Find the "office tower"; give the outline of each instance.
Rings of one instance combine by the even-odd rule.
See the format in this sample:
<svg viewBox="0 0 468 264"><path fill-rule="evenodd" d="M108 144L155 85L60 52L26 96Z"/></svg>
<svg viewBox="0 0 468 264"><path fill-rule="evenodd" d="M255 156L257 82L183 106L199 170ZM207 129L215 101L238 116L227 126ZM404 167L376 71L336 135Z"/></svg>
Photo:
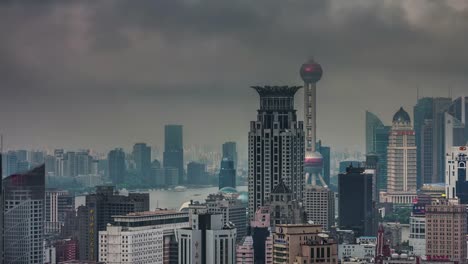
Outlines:
<svg viewBox="0 0 468 264"><path fill-rule="evenodd" d="M219 189L226 188L224 187L229 187L236 188L236 172L235 168L234 163L233 161L227 158L223 158L221 162L221 166L219 176Z"/></svg>
<svg viewBox="0 0 468 264"><path fill-rule="evenodd" d="M154 160L152 163L151 168L151 174L153 185L153 186L157 187L161 187L166 185L165 177L164 168L162 168L160 163L158 160Z"/></svg>
<svg viewBox="0 0 468 264"><path fill-rule="evenodd" d="M393 197L403 194L415 194L417 189L417 175L416 156L415 133L411 125L411 120L407 112L402 107L394 114L392 128L389 139L387 167L388 171L388 177L387 192ZM413 201L392 201L395 203L410 203Z"/></svg>
<svg viewBox="0 0 468 264"><path fill-rule="evenodd" d="M227 142L222 145L222 157L223 159L226 158L233 161L234 165L234 169L237 169L237 161L238 157L237 152L236 142Z"/></svg>
<svg viewBox="0 0 468 264"><path fill-rule="evenodd" d="M78 237L78 260L85 261L89 259L90 250L89 245L91 238L89 234L90 230L94 231L94 227L91 228L90 223L91 225L91 217L94 218L94 214L91 214L90 209L82 205L77 208L77 223L78 233L77 231ZM92 224L94 225L94 220Z"/></svg>
<svg viewBox="0 0 468 264"><path fill-rule="evenodd" d="M428 98L426 97L418 99L417 103L414 107L413 116L414 114L414 125L416 145L418 150L417 159L417 175L419 176L418 181L418 186L424 183L432 183L432 136L433 102L433 98Z"/></svg>
<svg viewBox="0 0 468 264"><path fill-rule="evenodd" d="M61 230L65 223L67 212L75 210L75 197L69 194L68 191L63 190L51 189L47 189L45 195L45 215L44 230L45 234L60 234Z"/></svg>
<svg viewBox="0 0 468 264"><path fill-rule="evenodd" d="M12 175L16 173L18 168L18 160L17 153L14 151L8 151L6 155L6 174L7 176Z"/></svg>
<svg viewBox="0 0 468 264"><path fill-rule="evenodd" d="M183 125L165 125L165 146L163 164L163 168L174 168L178 169L178 184L184 184L184 161L183 156L184 152L183 145Z"/></svg>
<svg viewBox="0 0 468 264"><path fill-rule="evenodd" d="M375 236L377 228L375 218L374 204L372 198L372 175L364 173L365 169L363 168L357 168L349 166L346 173L339 174L338 184L339 198L339 218L338 225L340 229L349 230L353 230L356 237L363 236Z"/></svg>
<svg viewBox="0 0 468 264"><path fill-rule="evenodd" d="M321 225L312 225L308 224L298 225L290 225L289 224L276 226L273 236L273 264L280 264L287 263L285 264L304 263L308 264L317 263L321 263L338 264L338 250L336 242L335 242L326 235L322 233Z"/></svg>
<svg viewBox="0 0 468 264"><path fill-rule="evenodd" d="M306 186L304 192L303 204L304 210L307 216L307 222L318 225L322 225L323 230L330 230L330 226L331 227L335 225L335 205L334 192L329 189L325 187L314 185L316 186Z"/></svg>
<svg viewBox="0 0 468 264"><path fill-rule="evenodd" d="M186 228L190 226L189 220L189 216L187 212L179 212L171 210L158 210L154 211L131 213L126 215L114 216L113 224L107 226L105 230L99 232L99 261L107 263L177 263L177 259L170 259L171 251L178 251L177 247L171 248L171 237L175 237L175 230L181 228Z"/></svg>
<svg viewBox="0 0 468 264"><path fill-rule="evenodd" d="M258 110L257 121L252 121L249 134L249 213L251 220L257 208L264 205L266 200L268 200L271 192L282 180L288 187L292 191L293 199L301 199L304 186L304 179L303 175L304 169L304 138L303 123L297 120L296 111L294 108L294 95L300 87L295 86L291 87L285 86L255 86L254 88L258 93L260 97L260 109Z"/></svg>
<svg viewBox="0 0 468 264"><path fill-rule="evenodd" d="M131 193L127 196L119 195L113 186L98 186L96 189L96 193L87 195L86 198L86 207L83 212L81 212L84 217L88 216L88 220L83 221L90 223L84 234L80 234L87 243L86 248L81 248L81 240L80 243L80 254L85 251L84 256L86 260L91 260L96 261L98 256L98 232L106 229L107 224L112 224L113 222L112 216L121 215L125 215L129 213L148 211L149 209L149 193ZM79 214L79 221L83 220L82 219Z"/></svg>
<svg viewBox="0 0 468 264"><path fill-rule="evenodd" d="M17 167L16 172L19 173L25 172L29 170L30 168L30 163L27 161L18 161L17 163Z"/></svg>
<svg viewBox="0 0 468 264"><path fill-rule="evenodd" d="M109 177L112 182L112 183L117 184L124 183L126 179L125 180L126 175L125 156L123 149L117 149L110 151L108 155L108 167Z"/></svg>
<svg viewBox="0 0 468 264"><path fill-rule="evenodd" d="M304 124L306 132L305 133L305 152L304 169L306 173L307 182L309 182L308 178L315 178L319 178L323 186L327 185L323 181L322 174L323 176L323 156L317 151L316 146L317 139L316 132L316 116L317 106L316 83L321 79L323 72L321 65L317 63L312 59L302 65L300 69L300 75L304 83ZM315 182L314 179L311 181Z"/></svg>
<svg viewBox="0 0 468 264"><path fill-rule="evenodd" d="M207 178L206 165L202 163L195 162L191 162L187 164L187 184L198 185L208 184Z"/></svg>
<svg viewBox="0 0 468 264"><path fill-rule="evenodd" d="M466 205L460 205L455 201L442 198L430 205L426 206L426 256L428 260L435 260L441 256L444 256L444 259L461 263L466 263L467 255L466 237L467 231L467 212Z"/></svg>
<svg viewBox="0 0 468 264"><path fill-rule="evenodd" d="M44 211L45 181L45 169L43 165L24 173L11 175L3 179L4 225L3 241L4 243L4 263L17 263L21 264L38 263L43 263L43 233Z"/></svg>
<svg viewBox="0 0 468 264"><path fill-rule="evenodd" d="M270 199L267 204L270 208L271 216L270 215L271 224L270 224L272 228L279 224L300 224L305 223L306 219L306 215L304 209L299 201L295 199L292 191L287 187L285 183L281 180L279 184L273 189L270 195Z"/></svg>
<svg viewBox="0 0 468 264"><path fill-rule="evenodd" d="M418 169L418 175L420 175L420 184L425 183L434 183L443 182L445 146L444 148L444 114L448 109L451 103L451 98L422 98L418 100L417 104L414 108L414 125L416 140L416 144L418 151L417 163L419 164Z"/></svg>
<svg viewBox="0 0 468 264"><path fill-rule="evenodd" d="M237 230L237 242L240 242L247 234L247 213L245 208L240 200L226 197L222 194L210 194L206 200L207 212L211 214L222 214L223 216L222 220L224 225L228 225L230 222L234 225Z"/></svg>
<svg viewBox="0 0 468 264"><path fill-rule="evenodd" d="M468 181L467 174L468 152L468 147L464 146L459 147L452 147L450 152L446 155L446 163L445 184L446 188L445 193L447 198L452 199L458 198L461 204L468 204Z"/></svg>
<svg viewBox="0 0 468 264"><path fill-rule="evenodd" d="M191 226L186 228L181 228L176 231L179 245L179 259L178 263L183 264L209 263L226 264L231 264L235 262L236 229L231 226L223 226L222 221L222 215L198 214L194 214L192 217Z"/></svg>
<svg viewBox="0 0 468 264"><path fill-rule="evenodd" d="M137 175L142 181L143 183L148 184L150 183L150 178L151 178L150 174L151 166L151 147L146 145L145 143L136 143L133 147L133 152L132 152L134 163L135 161Z"/></svg>
<svg viewBox="0 0 468 264"><path fill-rule="evenodd" d="M366 161L365 163L366 173L374 175L373 180L373 192L374 192L373 196L373 200L378 203L379 201L379 194L380 194L379 190L380 182L382 181L380 171L378 155L375 153L370 153L366 155Z"/></svg>
<svg viewBox="0 0 468 264"><path fill-rule="evenodd" d="M447 112L443 114L445 119L444 132L444 144L446 152L450 151L451 147L456 146L463 146L468 143L467 139L465 137L465 132L466 128L465 124L458 119L449 113Z"/></svg>
<svg viewBox="0 0 468 264"><path fill-rule="evenodd" d="M391 128L390 126L385 126L381 120L374 114L366 110L366 154L375 153L378 157L379 177L378 190L383 191L387 189L387 149L388 145L389 135ZM340 172L346 172L341 170L340 170Z"/></svg>
<svg viewBox="0 0 468 264"><path fill-rule="evenodd" d="M247 236L249 237L245 237L242 243L236 246L236 262L234 263L241 264L254 264L254 253L253 240L251 236Z"/></svg>

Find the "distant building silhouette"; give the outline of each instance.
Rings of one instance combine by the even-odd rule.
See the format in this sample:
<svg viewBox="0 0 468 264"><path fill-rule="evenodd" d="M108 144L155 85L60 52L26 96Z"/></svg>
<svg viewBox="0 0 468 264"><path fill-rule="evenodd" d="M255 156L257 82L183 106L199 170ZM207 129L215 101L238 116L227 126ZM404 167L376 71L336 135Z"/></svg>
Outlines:
<svg viewBox="0 0 468 264"><path fill-rule="evenodd" d="M163 168L174 168L178 170L178 183L183 185L184 181L184 160L183 137L183 125L165 125L165 146L163 164Z"/></svg>
<svg viewBox="0 0 468 264"><path fill-rule="evenodd" d="M125 158L125 154L123 150L124 149L117 149L110 151L108 155L108 167L109 177L114 184L118 184L126 182L125 181L126 173Z"/></svg>
<svg viewBox="0 0 468 264"><path fill-rule="evenodd" d="M188 184L199 185L207 184L208 183L207 178L206 165L202 163L194 162L190 162L187 166L187 182Z"/></svg>
<svg viewBox="0 0 468 264"><path fill-rule="evenodd" d="M133 159L135 163L137 175L142 181L145 184L150 184L151 182L151 147L146 145L145 143L136 143L133 148Z"/></svg>
<svg viewBox="0 0 468 264"><path fill-rule="evenodd" d="M221 162L221 166L219 176L219 189L221 189L225 187L229 187L236 188L236 172L233 161L227 158L223 158Z"/></svg>
<svg viewBox="0 0 468 264"><path fill-rule="evenodd" d="M238 163L238 158L236 142L225 142L222 146L222 158L227 158L233 161L234 165L234 169L238 170L237 169Z"/></svg>
<svg viewBox="0 0 468 264"><path fill-rule="evenodd" d="M378 189L383 191L387 189L387 151L390 129L391 131L391 126L385 126L381 120L374 114L366 110L366 154L374 153L378 156L379 176L379 180Z"/></svg>

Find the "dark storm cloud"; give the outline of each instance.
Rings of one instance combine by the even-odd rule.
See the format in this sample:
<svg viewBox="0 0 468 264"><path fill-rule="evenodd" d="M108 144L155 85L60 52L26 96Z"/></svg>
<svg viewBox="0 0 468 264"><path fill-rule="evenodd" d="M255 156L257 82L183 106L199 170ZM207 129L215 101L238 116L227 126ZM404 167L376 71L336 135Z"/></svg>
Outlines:
<svg viewBox="0 0 468 264"><path fill-rule="evenodd" d="M349 1L331 0L309 1L219 1L211 0L139 1L110 0L106 1L9 1L0 4L0 75L2 95L0 99L0 121L11 146L33 146L38 147L64 145L72 147L87 146L105 150L117 145L128 146L137 139L160 145L164 123L184 123L188 141L216 145L225 140L237 140L244 144L249 120L255 119L256 95L247 88L253 84L300 84L297 69L306 58L313 55L325 68L324 78L319 84L319 134L327 144L341 148L363 144L363 112L367 109L375 112L387 121L399 106L413 107L417 86L428 96L446 95L451 87L456 92L466 92L468 64L468 9L464 1L433 1L429 0L399 1ZM28 125L40 115L41 121L34 130L35 135L29 138L32 128ZM21 108L12 114L10 108L19 104ZM298 97L298 109L302 109L302 100Z"/></svg>

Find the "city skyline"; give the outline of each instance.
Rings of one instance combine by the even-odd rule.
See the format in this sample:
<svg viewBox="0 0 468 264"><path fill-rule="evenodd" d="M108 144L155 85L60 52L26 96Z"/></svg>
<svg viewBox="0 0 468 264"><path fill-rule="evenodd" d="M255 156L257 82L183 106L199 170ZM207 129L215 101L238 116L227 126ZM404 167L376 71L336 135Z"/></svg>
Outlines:
<svg viewBox="0 0 468 264"><path fill-rule="evenodd" d="M248 87L252 85L271 85L302 84L297 67L309 56L314 56L322 64L325 74L318 90L318 138L336 150L347 148L365 150L363 135L366 109L376 114L386 123L390 123L392 113L402 106L409 110L416 103L418 87L420 96L448 96L451 88L453 97L460 95L466 88L468 81L464 73L468 67L464 45L465 41L467 4L462 1L440 1L430 4L426 1L376 3L368 1L351 4L335 1L300 2L284 6L264 2L228 4L209 1L203 2L177 1L161 6L147 1L129 6L120 1L92 3L67 3L51 1L42 4L8 2L0 5L1 22L0 33L10 35L0 47L0 55L3 59L0 76L3 81L0 114L6 149L89 148L104 152L119 146L129 150L135 142L145 142L152 146L163 146L165 124L182 124L187 134L185 144L201 143L218 147L225 141L237 141L240 149L246 149L250 113L256 110L256 95ZM37 119L41 119L33 134L26 126ZM340 137L339 132L344 127L352 129L346 138ZM182 22L170 14L185 14L186 21ZM222 127L223 133L206 133L206 127L218 132ZM295 109L302 109L302 101L297 99ZM299 111L299 121L304 119ZM14 108L15 115L8 114ZM54 23L58 19L65 23Z"/></svg>

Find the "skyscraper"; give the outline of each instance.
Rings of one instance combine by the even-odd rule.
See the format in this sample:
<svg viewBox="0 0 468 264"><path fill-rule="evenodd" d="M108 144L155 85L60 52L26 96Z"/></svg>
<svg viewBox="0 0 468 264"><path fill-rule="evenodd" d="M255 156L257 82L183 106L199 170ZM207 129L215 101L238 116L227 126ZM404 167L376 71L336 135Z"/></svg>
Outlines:
<svg viewBox="0 0 468 264"><path fill-rule="evenodd" d="M340 229L354 230L356 237L363 236L375 236L377 228L374 204L372 199L373 191L372 175L364 173L365 168L358 168L349 166L346 173L339 174L338 179L339 203L339 221L338 225Z"/></svg>
<svg viewBox="0 0 468 264"><path fill-rule="evenodd" d="M227 142L222 145L222 152L223 158L227 158L233 161L234 165L234 169L237 169L237 161L238 157L237 153L236 142Z"/></svg>
<svg viewBox="0 0 468 264"><path fill-rule="evenodd" d="M317 139L316 116L317 106L316 83L321 79L323 72L321 65L312 59L302 65L300 69L300 75L304 83L304 124L306 132L305 133L305 153L304 168L307 178L319 178L323 185L327 185L323 181L322 174L323 176L323 157L321 153L317 151L316 147ZM311 182L315 182L315 179L307 179L307 183Z"/></svg>
<svg viewBox="0 0 468 264"><path fill-rule="evenodd" d="M184 152L183 145L183 125L165 125L165 146L163 164L164 169L169 167L177 169L179 178L178 180L179 184L184 184L184 165L183 150Z"/></svg>
<svg viewBox="0 0 468 264"><path fill-rule="evenodd" d="M301 224L305 223L306 219L306 215L304 209L299 201L293 198L294 197L292 191L285 185L283 181L279 181L281 182L272 190L268 204L270 208L270 214L271 226L273 229L276 225L283 224Z"/></svg>
<svg viewBox="0 0 468 264"><path fill-rule="evenodd" d="M142 181L145 184L150 184L151 182L151 147L146 145L145 143L136 143L133 147L133 159L135 163L136 167L136 171L138 176Z"/></svg>
<svg viewBox="0 0 468 264"><path fill-rule="evenodd" d="M416 194L417 186L416 178L417 176L416 156L415 133L411 125L411 120L407 112L402 107L394 114L392 128L389 139L388 154L388 181L387 190L390 195L407 194L409 193ZM402 201L397 203L410 203L413 201Z"/></svg>
<svg viewBox="0 0 468 264"><path fill-rule="evenodd" d="M125 180L126 175L125 158L125 154L123 150L121 149L117 149L110 151L108 155L108 167L109 177L113 184L119 184L124 182Z"/></svg>
<svg viewBox="0 0 468 264"><path fill-rule="evenodd" d="M378 157L379 177L378 190L387 190L387 151L390 129L392 128L389 126L385 126L381 120L374 114L366 110L366 154L375 153Z"/></svg>
<svg viewBox="0 0 468 264"><path fill-rule="evenodd" d="M300 87L296 86L289 87L287 86L255 86L254 88L258 93L260 97L260 108L257 115L257 121L252 121L250 126L249 139L249 183L248 187L249 195L249 214L252 221L256 210L259 206L263 206L269 198L271 192L282 180L292 191L293 199L302 199L302 194L304 186L303 168L304 158L304 138L303 123L297 120L296 111L294 108L294 95Z"/></svg>
<svg viewBox="0 0 468 264"><path fill-rule="evenodd" d="M0 149L0 235L1 233L3 238L3 222L4 216L3 218L4 212L3 192L3 152L2 154ZM4 263L4 262L3 255L4 257L3 250L3 239L4 238L0 239L0 263Z"/></svg>
<svg viewBox="0 0 468 264"><path fill-rule="evenodd" d="M8 151L6 155L6 175L8 176L16 173L18 168L18 160L17 153L14 151Z"/></svg>
<svg viewBox="0 0 468 264"><path fill-rule="evenodd" d="M227 158L223 158L221 162L221 166L219 176L219 189L221 189L225 187L229 187L236 188L236 172L233 161Z"/></svg>
<svg viewBox="0 0 468 264"><path fill-rule="evenodd" d="M11 175L3 179L4 217L4 231L3 235L4 243L4 263L16 263L20 264L43 263L43 236L44 232L43 227L44 219L45 171L44 164L30 171L24 173Z"/></svg>

